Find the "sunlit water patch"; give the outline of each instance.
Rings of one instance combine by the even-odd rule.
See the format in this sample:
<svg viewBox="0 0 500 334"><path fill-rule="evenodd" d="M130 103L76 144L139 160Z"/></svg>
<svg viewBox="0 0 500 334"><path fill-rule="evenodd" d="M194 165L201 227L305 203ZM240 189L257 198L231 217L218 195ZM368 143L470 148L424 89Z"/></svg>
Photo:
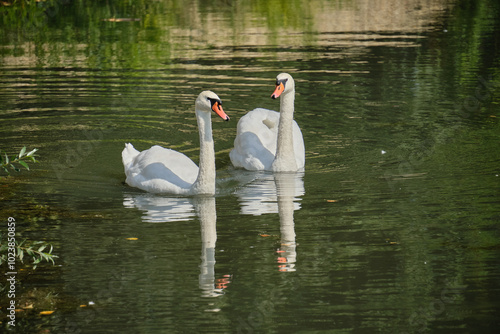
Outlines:
<svg viewBox="0 0 500 334"><path fill-rule="evenodd" d="M498 3L491 1L457 3L453 1L336 3L321 1L238 2L223 6L195 2L156 2L147 6L119 2L54 6L43 21L30 22L44 28L21 31L3 21L8 32L0 38L0 149L15 153L25 146L39 149L39 162L1 182L2 214L16 217L18 237L51 242L58 257L54 267L44 264L27 280L19 274L19 325L28 331L135 332L251 333L258 332L486 332L498 327L498 234L499 144L498 117ZM184 198L148 194L125 185L120 153L128 141L141 151L157 144L182 152L197 163L199 155L199 139L194 110L195 97L206 88L218 94L231 121L213 120L217 173L217 196ZM252 173L232 168L228 154L233 145L237 121L256 106L279 111L279 100L270 99L278 72L289 71L296 83L295 118L305 138L307 164L303 174ZM50 316L39 315L48 308L54 311Z"/></svg>

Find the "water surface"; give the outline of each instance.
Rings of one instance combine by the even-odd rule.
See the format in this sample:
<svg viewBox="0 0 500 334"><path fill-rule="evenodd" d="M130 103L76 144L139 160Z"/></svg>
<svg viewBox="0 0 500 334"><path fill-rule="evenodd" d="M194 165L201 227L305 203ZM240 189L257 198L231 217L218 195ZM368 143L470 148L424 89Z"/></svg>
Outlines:
<svg viewBox="0 0 500 334"><path fill-rule="evenodd" d="M16 152L23 146L39 149L39 164L1 181L2 219L16 217L18 238L52 242L57 266L46 264L19 276L17 304L34 306L18 312L16 329L21 332L138 333L464 333L489 332L499 327L499 205L500 173L498 5L495 1L334 1L267 1L226 3L207 1L111 2L91 4L58 2L41 4L31 17L22 22L4 14L0 47L0 148ZM142 151L156 144L179 150L198 162L198 134L193 110L196 95L209 88L220 96L231 122L213 118L217 172L217 196L182 198L147 194L125 185L120 153L127 141ZM295 118L302 130L306 145L306 171L298 174L252 173L232 168L229 158L238 119L255 106L278 110L278 102L270 99L277 73L290 72L296 83ZM50 316L38 315L47 308L56 311Z"/></svg>

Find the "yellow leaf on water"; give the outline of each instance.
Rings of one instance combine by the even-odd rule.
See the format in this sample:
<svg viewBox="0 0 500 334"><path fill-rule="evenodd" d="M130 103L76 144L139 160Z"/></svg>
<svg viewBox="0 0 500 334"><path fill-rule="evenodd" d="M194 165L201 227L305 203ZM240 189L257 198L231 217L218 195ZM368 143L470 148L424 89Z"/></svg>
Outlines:
<svg viewBox="0 0 500 334"><path fill-rule="evenodd" d="M138 238L134 237L129 237L131 238L126 238L126 240L138 240Z"/></svg>
<svg viewBox="0 0 500 334"><path fill-rule="evenodd" d="M339 201L337 200L327 200L327 202L331 203L335 203Z"/></svg>
<svg viewBox="0 0 500 334"><path fill-rule="evenodd" d="M42 311L38 314L43 315L50 315L55 312L53 311Z"/></svg>

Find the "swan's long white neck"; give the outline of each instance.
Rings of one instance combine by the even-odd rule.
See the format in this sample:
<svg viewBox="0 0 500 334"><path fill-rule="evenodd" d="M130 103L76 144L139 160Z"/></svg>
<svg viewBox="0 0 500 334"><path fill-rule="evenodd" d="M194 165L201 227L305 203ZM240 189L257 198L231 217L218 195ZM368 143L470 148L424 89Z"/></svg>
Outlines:
<svg viewBox="0 0 500 334"><path fill-rule="evenodd" d="M272 171L297 171L297 166L294 152L293 141L293 120L294 106L295 90L293 89L282 94L280 98L280 118L278 128L277 149L275 159L272 164Z"/></svg>
<svg viewBox="0 0 500 334"><path fill-rule="evenodd" d="M199 171L197 179L191 187L190 192L193 194L208 194L212 195L215 194L215 157L214 144L212 134L211 114L208 112L204 112L196 109L196 113L200 139L200 150Z"/></svg>

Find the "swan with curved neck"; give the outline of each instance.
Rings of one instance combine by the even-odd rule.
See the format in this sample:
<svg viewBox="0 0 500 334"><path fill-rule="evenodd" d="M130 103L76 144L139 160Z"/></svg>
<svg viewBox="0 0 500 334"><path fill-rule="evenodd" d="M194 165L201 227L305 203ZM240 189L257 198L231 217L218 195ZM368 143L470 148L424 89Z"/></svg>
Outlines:
<svg viewBox="0 0 500 334"><path fill-rule="evenodd" d="M215 154L212 134L211 111L215 112L218 116L228 122L229 118L222 108L222 102L216 94L210 91L203 91L195 101L195 110L198 126L200 141L200 155L199 168L192 160L182 153L155 145L149 149L141 152L137 151L130 143L125 144L125 148L122 152L122 159L126 176L126 184L153 193L166 193L180 195L215 194Z"/></svg>
<svg viewBox="0 0 500 334"><path fill-rule="evenodd" d="M276 79L276 88L271 96L273 99L280 98L280 112L259 108L252 110L240 119L237 126L237 135L230 156L232 162L235 167L240 167L250 170L265 170L279 172L285 172L303 170L305 163L305 148L301 130L293 118L294 111L295 85L292 76L287 73L280 73Z"/></svg>

